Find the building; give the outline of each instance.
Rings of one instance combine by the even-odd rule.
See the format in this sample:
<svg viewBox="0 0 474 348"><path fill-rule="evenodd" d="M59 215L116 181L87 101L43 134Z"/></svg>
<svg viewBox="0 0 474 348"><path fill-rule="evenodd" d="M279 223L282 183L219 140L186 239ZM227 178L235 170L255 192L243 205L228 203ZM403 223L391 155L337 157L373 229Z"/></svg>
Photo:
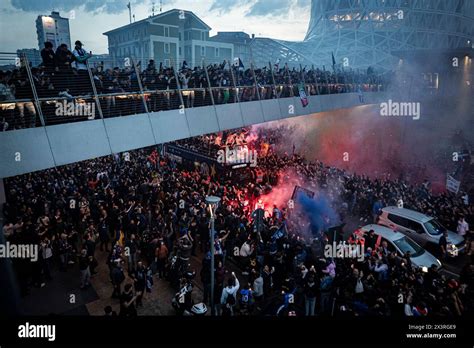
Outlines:
<svg viewBox="0 0 474 348"><path fill-rule="evenodd" d="M93 54L91 58L87 60L90 67L96 67L101 66L105 69L113 68L112 60L111 60L109 55L107 54Z"/></svg>
<svg viewBox="0 0 474 348"><path fill-rule="evenodd" d="M69 19L61 17L59 12L53 12L49 15L41 15L37 17L36 21L36 25L38 41L38 45L40 52L44 47L44 43L48 41L52 43L55 51L59 45L63 43L67 44L69 48L71 48L71 44L69 24Z"/></svg>
<svg viewBox="0 0 474 348"><path fill-rule="evenodd" d="M234 58L240 58L244 65L245 66L249 66L252 59L250 45L252 41L255 38L253 34L251 38L249 34L242 32L218 32L217 35L210 37L210 40L217 42L231 43L234 48Z"/></svg>
<svg viewBox="0 0 474 348"><path fill-rule="evenodd" d="M141 66L146 66L145 62L153 58L157 63L161 62L166 66L181 66L184 60L191 67L202 65L203 61L207 64L220 63L224 60L231 60L234 55L234 46L230 43L209 40L209 31L212 29L192 12L183 10L174 9L103 33L108 37L109 56L115 66L122 66L126 64L128 58L143 62Z"/></svg>
<svg viewBox="0 0 474 348"><path fill-rule="evenodd" d="M36 67L42 63L41 55L39 50L32 48L28 48L30 49L18 49L17 52L17 56L20 57L23 55L25 55L28 61L29 63L30 61L31 66Z"/></svg>

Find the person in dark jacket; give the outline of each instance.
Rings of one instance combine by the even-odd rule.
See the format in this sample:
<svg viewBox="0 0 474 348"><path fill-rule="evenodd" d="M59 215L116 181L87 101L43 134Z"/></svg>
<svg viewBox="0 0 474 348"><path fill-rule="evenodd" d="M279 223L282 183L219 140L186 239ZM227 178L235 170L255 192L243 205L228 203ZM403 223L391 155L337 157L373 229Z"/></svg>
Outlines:
<svg viewBox="0 0 474 348"><path fill-rule="evenodd" d="M448 236L448 232L446 231L444 231L442 236L440 237L438 245L439 245L441 256L441 257L444 261L446 259L448 254L447 249L447 244L448 244L447 240Z"/></svg>
<svg viewBox="0 0 474 348"><path fill-rule="evenodd" d="M377 239L377 238L373 229L371 229L367 235L365 237L365 249L371 248L372 251L373 249L374 251Z"/></svg>
<svg viewBox="0 0 474 348"><path fill-rule="evenodd" d="M135 290L139 295L136 296L136 307L143 306L142 302L143 294L145 290L146 286L147 276L148 269L145 266L142 261L139 261L138 264L136 271L132 273L132 278L134 281L134 286Z"/></svg>
<svg viewBox="0 0 474 348"><path fill-rule="evenodd" d="M88 233L87 233L84 238L85 238L84 247L87 251L87 255L90 259L91 257L90 270L91 274L96 274L95 267L97 266L97 262L94 257L95 253L96 244L92 236Z"/></svg>
<svg viewBox="0 0 474 348"><path fill-rule="evenodd" d="M87 255L87 249L84 249L81 251L81 255L79 259L79 267L81 274L81 283L80 288L83 289L89 286L90 284L90 278L91 274L90 269L90 265L92 261L92 257Z"/></svg>
<svg viewBox="0 0 474 348"><path fill-rule="evenodd" d="M133 292L133 288L132 284L128 284L124 287L124 291L120 296L120 311L119 315L122 316L129 317L133 317L137 316L137 312L135 304L137 298L140 294L141 293L137 293L134 297Z"/></svg>
<svg viewBox="0 0 474 348"><path fill-rule="evenodd" d="M268 265L265 265L262 274L263 282L263 286L264 298L268 298L271 293L273 285L273 278L272 274L274 273L275 269L273 266L271 270Z"/></svg>
<svg viewBox="0 0 474 348"><path fill-rule="evenodd" d="M315 308L317 292L320 285L316 283L315 277L313 274L309 274L307 280L304 285L305 305L305 315L308 316L314 316L315 314Z"/></svg>
<svg viewBox="0 0 474 348"><path fill-rule="evenodd" d="M125 278L122 267L122 262L123 261L119 260L115 261L111 272L111 278L114 289L112 296L112 298L120 297L121 293L121 285Z"/></svg>
<svg viewBox="0 0 474 348"><path fill-rule="evenodd" d="M52 75L54 72L56 63L56 59L52 43L50 42L44 42L44 47L41 51L42 63L44 70L47 75Z"/></svg>
<svg viewBox="0 0 474 348"><path fill-rule="evenodd" d="M55 57L56 61L55 66L55 77L53 83L57 90L61 92L65 92L69 93L71 88L71 82L73 75L72 64L74 61L74 57L72 53L68 48L66 44L61 44L56 51Z"/></svg>
<svg viewBox="0 0 474 348"><path fill-rule="evenodd" d="M208 303L210 303L210 299L211 281L211 272L210 257L210 253L207 253L206 257L202 259L202 266L200 274L201 279L203 286L203 302Z"/></svg>
<svg viewBox="0 0 474 348"><path fill-rule="evenodd" d="M110 239L108 227L107 223L105 219L101 218L101 220L99 223L99 229L100 247L100 251L104 251L104 245L105 247L106 252L109 252L109 243Z"/></svg>

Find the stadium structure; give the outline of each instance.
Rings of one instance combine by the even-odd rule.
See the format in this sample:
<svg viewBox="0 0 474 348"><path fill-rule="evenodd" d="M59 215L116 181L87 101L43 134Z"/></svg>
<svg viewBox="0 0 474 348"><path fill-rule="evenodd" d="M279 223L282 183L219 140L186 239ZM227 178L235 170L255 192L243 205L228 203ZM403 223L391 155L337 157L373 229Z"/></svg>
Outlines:
<svg viewBox="0 0 474 348"><path fill-rule="evenodd" d="M258 61L265 56L268 63L269 53L273 61L288 61L289 65L309 64L354 68L366 68L370 66L379 70L387 70L399 63L399 58L409 52L435 51L474 48L474 1L468 0L312 0L310 21L305 39L301 42L294 42L261 38L256 38L252 44L253 60Z"/></svg>

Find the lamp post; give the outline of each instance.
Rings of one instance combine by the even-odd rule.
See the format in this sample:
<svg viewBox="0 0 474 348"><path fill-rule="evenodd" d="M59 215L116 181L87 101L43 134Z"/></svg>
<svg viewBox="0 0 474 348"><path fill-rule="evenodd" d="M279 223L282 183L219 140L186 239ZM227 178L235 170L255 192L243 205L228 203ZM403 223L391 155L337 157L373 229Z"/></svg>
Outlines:
<svg viewBox="0 0 474 348"><path fill-rule="evenodd" d="M211 311L211 315L215 315L214 296L215 272L215 264L214 266L215 258L215 250L214 239L215 233L214 229L215 213L217 207L220 201L220 198L215 196L206 196L206 203L208 204L211 218L210 219L211 224L210 229L210 245L211 263L210 267L211 271L211 287L210 291Z"/></svg>

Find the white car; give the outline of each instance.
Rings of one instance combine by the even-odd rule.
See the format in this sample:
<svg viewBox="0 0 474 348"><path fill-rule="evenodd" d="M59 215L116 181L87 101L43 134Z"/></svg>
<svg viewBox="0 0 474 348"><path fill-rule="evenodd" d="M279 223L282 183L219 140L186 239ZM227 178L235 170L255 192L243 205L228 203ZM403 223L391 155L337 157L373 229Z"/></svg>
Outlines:
<svg viewBox="0 0 474 348"><path fill-rule="evenodd" d="M442 236L444 231L448 231L448 255L454 257L465 250L464 238L453 232L448 230L434 218L429 216L409 209L401 208L394 206L383 207L377 223L384 226L388 227L409 237L425 248L438 246L440 237Z"/></svg>
<svg viewBox="0 0 474 348"><path fill-rule="evenodd" d="M369 224L359 229L364 232L364 236L366 236L370 230L373 230L375 235L381 237L380 243L386 240L389 251L395 251L399 257L403 257L409 250L411 256L410 258L413 266L420 268L424 270L431 267L434 263L440 269L442 265L440 261L434 256L408 237L398 232L396 232L386 227L374 224Z"/></svg>

